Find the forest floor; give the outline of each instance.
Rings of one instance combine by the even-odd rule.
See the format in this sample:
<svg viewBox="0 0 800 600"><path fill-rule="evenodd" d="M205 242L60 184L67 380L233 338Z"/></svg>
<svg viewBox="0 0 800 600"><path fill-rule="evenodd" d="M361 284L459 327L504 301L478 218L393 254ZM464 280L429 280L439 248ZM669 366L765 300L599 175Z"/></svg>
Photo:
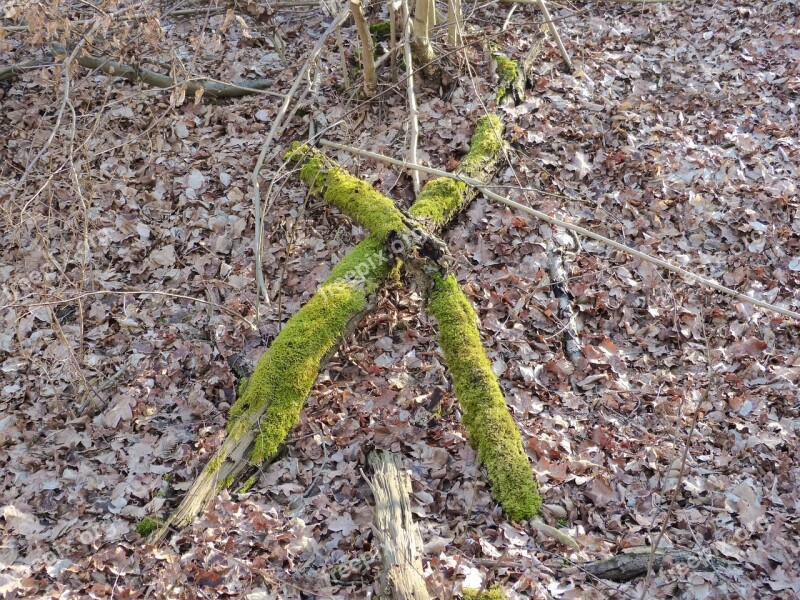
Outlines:
<svg viewBox="0 0 800 600"><path fill-rule="evenodd" d="M579 565L655 541L666 520L661 544L717 559L712 572L673 564L653 577L647 597L716 598L796 598L800 593L799 323L683 280L593 241L574 237L479 197L445 236L456 259L457 275L479 314L489 356L523 436L546 503L566 507L560 525L582 545L574 552L503 516L462 430L431 320L417 295L396 284L379 294L377 309L327 365L281 455L245 495L220 494L202 517L158 547L146 545L134 529L142 517L168 515L221 441L237 382L228 360L243 354L251 365L342 256L365 235L334 209L307 198L307 190L279 161L289 141L329 127L328 138L402 159L408 144L405 87L391 87L385 65L379 101L360 105L356 86L345 92L339 51L331 40L312 68L308 100L279 140L262 174L262 192L274 181L267 203L263 266L271 300L256 308L250 175L282 98L264 93L212 105L72 66L65 97L65 70L47 63L0 87L0 597L369 598L378 567L364 455L374 446L400 452L410 470L429 590L440 600L458 598L463 585L503 584L512 598L640 598L644 579L619 584L590 577ZM498 109L512 145L509 164L494 182L512 198L785 308L800 309L800 5L794 0L635 5L608 1L552 7L576 69L568 75L548 38L526 103ZM285 67L261 23L220 13L136 20L131 13L155 10L157 3L107 4L103 23L89 2L62 3L57 22L49 5L7 0L0 37L0 68L44 57L43 41L75 42L92 27L91 52L164 72L172 64L222 81L273 78L272 93L286 93L315 41L332 19L318 8L281 8L269 21L285 42ZM467 48L444 61L441 79L418 88L421 129L419 161L451 170L464 152L478 116L494 107L494 73L488 39L513 58L524 58L541 18L532 5L520 5L503 31L508 4L467 4ZM578 317L582 360L567 360L547 267L549 245L563 248ZM331 154L406 208L413 197L409 174L374 161ZM348 21L343 34L347 63L353 68L355 28ZM372 24L385 17L377 4L368 14ZM687 442L685 470L673 495Z"/></svg>

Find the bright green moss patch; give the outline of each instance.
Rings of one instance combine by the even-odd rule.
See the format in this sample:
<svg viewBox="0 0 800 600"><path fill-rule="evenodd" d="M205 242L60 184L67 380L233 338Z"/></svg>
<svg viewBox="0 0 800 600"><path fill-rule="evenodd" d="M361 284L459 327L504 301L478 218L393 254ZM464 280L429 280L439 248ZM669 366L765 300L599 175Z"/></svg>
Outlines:
<svg viewBox="0 0 800 600"><path fill-rule="evenodd" d="M372 235L352 249L335 267L320 289L321 293L327 285L347 280L363 282L364 290L366 294L372 293L380 283L389 271L392 262L384 249L384 239L376 235Z"/></svg>
<svg viewBox="0 0 800 600"><path fill-rule="evenodd" d="M503 126L498 116L494 114L486 114L479 119L474 133L471 139L470 151L460 162L457 172L466 176L482 180L487 177L487 164L497 161L498 157L502 155L504 143L502 136Z"/></svg>
<svg viewBox="0 0 800 600"><path fill-rule="evenodd" d="M507 596L501 586L494 586L488 590L480 591L478 589L470 588L464 588L462 591L464 600L507 600Z"/></svg>
<svg viewBox="0 0 800 600"><path fill-rule="evenodd" d="M454 217L461 209L467 187L465 183L446 177L440 177L428 183L421 192L417 200L409 211L412 216L437 229L442 227Z"/></svg>
<svg viewBox="0 0 800 600"><path fill-rule="evenodd" d="M230 474L217 483L217 492L228 488L233 484L234 480L234 474Z"/></svg>
<svg viewBox="0 0 800 600"><path fill-rule="evenodd" d="M209 474L213 474L217 473L224 462L225 458L222 454L218 453L210 460L205 469Z"/></svg>
<svg viewBox="0 0 800 600"><path fill-rule="evenodd" d="M390 38L391 26L389 21L383 21L369 26L370 32L376 41Z"/></svg>
<svg viewBox="0 0 800 600"><path fill-rule="evenodd" d="M466 184L458 180L442 177L430 182L424 187L417 200L410 210L410 214L435 230L441 229L464 208L468 198ZM492 113L480 118L473 134L469 153L462 159L456 172L465 176L480 179L486 178L488 165L495 163L502 150L503 143L502 136L503 127L499 118Z"/></svg>
<svg viewBox="0 0 800 600"><path fill-rule="evenodd" d="M285 158L295 162L302 159L303 163L300 172L300 177L313 194L335 206L370 232L384 237L391 231L403 231L405 227L402 213L395 206L391 200L375 190L371 185L351 175L344 169L336 165L317 150L300 144L293 144Z"/></svg>
<svg viewBox="0 0 800 600"><path fill-rule="evenodd" d="M244 494L249 491L258 480L258 476L259 475L255 474L250 477L241 485L237 491L238 494Z"/></svg>
<svg viewBox="0 0 800 600"><path fill-rule="evenodd" d="M247 387L249 381L249 377L242 377L236 389L236 395L237 399L242 397Z"/></svg>
<svg viewBox="0 0 800 600"><path fill-rule="evenodd" d="M497 65L497 72L499 79L498 83L497 100L499 103L509 97L513 98L515 87L517 86L518 72L518 62L510 59L499 53L493 53L492 56Z"/></svg>
<svg viewBox="0 0 800 600"><path fill-rule="evenodd" d="M136 530L142 537L148 537L152 533L160 528L163 524L163 520L156 518L146 517L137 525Z"/></svg>
<svg viewBox="0 0 800 600"><path fill-rule="evenodd" d="M452 377L455 394L464 411L463 423L467 431L470 444L476 449L479 461L486 467L493 494L510 518L515 521L530 519L537 514L541 501L536 482L518 430L505 402L501 389L483 349L477 325L477 316L452 275L444 279L436 278L428 307L437 321L439 330L439 342L443 350L446 363Z"/></svg>

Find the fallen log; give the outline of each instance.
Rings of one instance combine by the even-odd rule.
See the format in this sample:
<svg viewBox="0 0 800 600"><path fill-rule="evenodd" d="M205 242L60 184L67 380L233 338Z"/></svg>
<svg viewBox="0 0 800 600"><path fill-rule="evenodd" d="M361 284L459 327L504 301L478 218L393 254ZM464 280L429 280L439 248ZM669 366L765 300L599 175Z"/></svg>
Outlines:
<svg viewBox="0 0 800 600"><path fill-rule="evenodd" d="M229 488L242 477L247 468L272 459L291 428L297 423L303 405L320 370L342 340L370 310L371 298L387 277L394 259L384 248L388 230L384 229L362 241L340 262L306 305L291 318L258 363L242 396L231 409L226 438L199 475L176 510L149 539L152 544L160 541L172 527L183 527L192 521L207 505L218 490ZM428 231L440 231L477 193L462 182L440 178L428 183L410 212L427 226ZM470 151L462 160L456 172L483 181L490 181L503 157L502 125L496 116L489 115L480 119L472 140ZM312 174L315 167L323 168L326 162L308 160L304 175L317 182L316 193L324 193L326 182ZM368 185L361 181L358 191L351 190L350 195L338 194L344 208ZM396 223L399 228L406 218L387 198L386 211L397 211ZM296 148L293 153L298 160L316 156ZM364 211L362 222L377 227L378 221L370 220L371 211ZM333 170L331 182L344 173Z"/></svg>
<svg viewBox="0 0 800 600"><path fill-rule="evenodd" d="M273 81L264 79L245 81L229 84L203 79L192 80L169 76L144 68L135 67L107 59L81 54L76 59L81 66L88 69L98 70L108 75L125 79L131 81L140 81L157 88L169 88L186 86L186 93L191 97L196 97L201 91L203 96L215 99L240 97L250 94L257 93L273 86ZM50 45L57 55L70 55L69 51L61 44L54 43Z"/></svg>
<svg viewBox="0 0 800 600"><path fill-rule="evenodd" d="M449 220L463 207L459 201L467 187L464 182L442 177L427 184L407 216L398 210L392 201L378 193L368 184L354 177L319 151L297 144L290 153L290 159L301 164L300 175L312 193L337 207L374 235L401 240L404 261L411 262L432 285L429 295L429 308L439 324L439 341L444 353L445 362L452 377L455 394L464 411L463 424L467 430L469 442L477 451L479 461L486 467L493 494L511 519L521 521L535 517L541 503L538 487L519 432L506 404L502 391L481 343L477 317L469 301L438 256L425 251L427 244L437 244L430 239L431 229Z"/></svg>
<svg viewBox="0 0 800 600"><path fill-rule="evenodd" d="M621 553L610 558L582 565L581 569L595 576L604 579L619 582L629 581L646 574L650 555L652 548L645 546L624 549ZM653 570L657 572L668 564L680 563L700 571L712 571L716 567L724 566L724 562L715 558L710 560L702 557L691 551L675 549L660 548L655 551Z"/></svg>

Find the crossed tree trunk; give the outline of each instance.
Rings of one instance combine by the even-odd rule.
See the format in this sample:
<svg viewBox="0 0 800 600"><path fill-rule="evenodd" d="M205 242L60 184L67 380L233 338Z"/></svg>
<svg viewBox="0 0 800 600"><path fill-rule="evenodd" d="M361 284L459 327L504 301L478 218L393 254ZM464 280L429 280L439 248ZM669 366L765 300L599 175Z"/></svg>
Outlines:
<svg viewBox="0 0 800 600"><path fill-rule="evenodd" d="M407 215L367 183L356 178L315 149L296 143L286 157L300 167L300 177L315 195L331 203L371 233L339 263L308 302L288 322L259 361L241 397L231 409L227 437L200 474L177 509L151 537L152 542L162 539L170 526L183 527L202 511L218 490L231 487L249 468L274 458L289 431L297 423L305 401L320 371L341 341L373 307L374 295L398 260L402 260L423 280L428 289L428 308L438 323L439 338L456 396L464 411L463 421L470 441L487 472L494 496L510 518L516 521L534 518L541 503L537 485L519 433L481 343L477 316L452 274L447 273L446 249L436 236L476 195L463 181L442 177L427 183ZM494 114L480 118L469 151L455 173L489 183L503 157L502 124ZM254 475L242 487L253 485Z"/></svg>

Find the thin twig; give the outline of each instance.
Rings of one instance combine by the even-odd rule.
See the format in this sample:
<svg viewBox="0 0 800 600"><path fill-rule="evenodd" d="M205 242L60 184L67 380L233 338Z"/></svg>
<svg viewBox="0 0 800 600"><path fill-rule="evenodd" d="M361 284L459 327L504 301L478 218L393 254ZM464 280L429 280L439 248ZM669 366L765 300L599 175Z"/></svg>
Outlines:
<svg viewBox="0 0 800 600"><path fill-rule="evenodd" d="M64 76L64 87L61 104L57 115L56 122L48 138L34 158L27 164L24 172L17 185L18 189L23 189L23 185L34 167L42 157L51 144L60 126L69 97L71 84L70 70L73 61L86 43L88 35L92 35L97 27L97 22L93 28L77 43L75 48L70 55L62 47L60 54L66 54L67 57L63 64Z"/></svg>
<svg viewBox="0 0 800 600"><path fill-rule="evenodd" d="M742 301L800 321L800 313L765 302L721 285L714 281L682 268L667 261L649 255L582 227L556 218L492 192L486 185L475 179L429 167L410 163L368 151L322 139L320 145L356 154L405 168L417 170L434 175L458 180L476 188L487 197L552 225L558 226L578 234L595 240L620 251L670 271Z"/></svg>
<svg viewBox="0 0 800 600"><path fill-rule="evenodd" d="M687 433L677 478L664 521L655 542L651 548L647 566L647 572L642 589L640 600L645 600L652 576L654 563L657 550L667 528L680 490L693 435L698 423L702 405L708 399L709 389L715 384L715 373L712 366L709 344L705 329L705 320L702 308L700 312L701 322L701 328L705 345L705 354L710 378L701 395L700 401L695 408L693 417L689 432Z"/></svg>
<svg viewBox="0 0 800 600"><path fill-rule="evenodd" d="M405 34L404 49L404 59L406 70L408 74L407 81L407 93L409 108L409 158L412 163L417 164L417 149L419 132L419 128L416 99L414 91L414 86L413 65L411 48L412 28L409 16L408 0L402 0L402 17L404 25ZM415 197L417 197L421 189L419 173L416 170L412 172L412 180Z"/></svg>
<svg viewBox="0 0 800 600"><path fill-rule="evenodd" d="M116 295L125 296L146 295L163 296L195 302L213 307L245 323L255 330L256 326L250 321L237 312L223 305L217 304L195 297L177 293L158 290L99 290L95 291L88 291L66 298L27 303L22 302L0 305L0 311L15 308L29 309L38 307L59 305L72 303L89 297L105 295Z"/></svg>
<svg viewBox="0 0 800 600"><path fill-rule="evenodd" d="M255 232L255 241L256 277L258 292L256 296L259 303L262 295L266 304L270 302L266 285L263 275L262 245L263 241L263 217L261 207L261 198L259 180L259 174L265 161L267 154L271 149L276 135L283 123L283 119L293 98L311 66L331 34L339 28L349 15L349 9L345 9L337 16L318 40L306 59L284 100L274 120L268 136L263 145L251 177L254 194ZM260 316L260 308L257 304L255 313Z"/></svg>

